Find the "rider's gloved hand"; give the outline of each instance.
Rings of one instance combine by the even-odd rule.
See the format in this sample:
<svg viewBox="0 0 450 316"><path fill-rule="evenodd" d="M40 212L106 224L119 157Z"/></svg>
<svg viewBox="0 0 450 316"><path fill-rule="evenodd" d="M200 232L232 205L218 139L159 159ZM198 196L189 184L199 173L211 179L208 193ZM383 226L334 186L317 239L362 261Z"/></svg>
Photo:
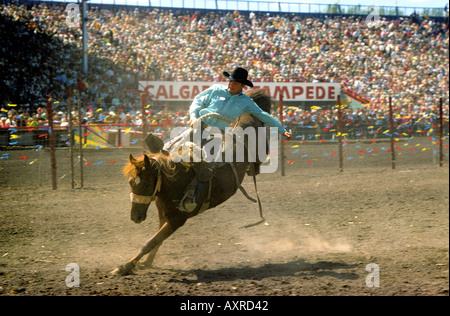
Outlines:
<svg viewBox="0 0 450 316"><path fill-rule="evenodd" d="M201 120L197 118L190 120L189 123L190 127L193 128L200 126L198 125L201 124Z"/></svg>

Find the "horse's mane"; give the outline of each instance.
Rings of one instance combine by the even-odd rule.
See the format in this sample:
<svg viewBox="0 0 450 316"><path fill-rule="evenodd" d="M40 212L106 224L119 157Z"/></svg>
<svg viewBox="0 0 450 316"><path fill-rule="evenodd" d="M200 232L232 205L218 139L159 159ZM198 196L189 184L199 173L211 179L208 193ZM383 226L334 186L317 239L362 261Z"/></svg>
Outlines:
<svg viewBox="0 0 450 316"><path fill-rule="evenodd" d="M161 170L167 178L173 177L176 173L176 165L169 156L165 155L162 153L156 153L154 154L149 154L148 156L150 160L155 160L158 164L160 166ZM123 172L125 176L135 178L137 175L137 169L144 167L144 155L136 157L136 165L130 162L123 168Z"/></svg>

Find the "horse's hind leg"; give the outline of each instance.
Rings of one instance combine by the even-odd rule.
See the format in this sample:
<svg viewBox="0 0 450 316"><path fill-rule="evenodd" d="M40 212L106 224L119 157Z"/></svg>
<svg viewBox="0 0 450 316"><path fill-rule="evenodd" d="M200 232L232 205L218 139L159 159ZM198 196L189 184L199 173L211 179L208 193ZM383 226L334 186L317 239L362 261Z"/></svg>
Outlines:
<svg viewBox="0 0 450 316"><path fill-rule="evenodd" d="M161 244L157 246L148 254L148 255L146 259L142 262L142 268L149 269L147 268L151 268L152 265L155 258L156 254L158 250L161 245Z"/></svg>
<svg viewBox="0 0 450 316"><path fill-rule="evenodd" d="M156 234L150 239L146 243L141 249L135 257L125 264L116 268L112 273L116 275L120 275L124 276L127 275L132 274L135 267L137 263L143 256L152 251L157 249L162 243L166 239L176 230L167 222L162 225L162 226Z"/></svg>

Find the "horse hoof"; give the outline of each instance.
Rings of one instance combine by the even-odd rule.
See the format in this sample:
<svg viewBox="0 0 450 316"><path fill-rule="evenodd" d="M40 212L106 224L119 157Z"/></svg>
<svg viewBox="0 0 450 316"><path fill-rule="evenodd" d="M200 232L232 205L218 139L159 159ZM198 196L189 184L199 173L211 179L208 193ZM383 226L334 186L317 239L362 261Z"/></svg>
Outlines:
<svg viewBox="0 0 450 316"><path fill-rule="evenodd" d="M150 264L140 263L136 265L136 269L139 270L146 270L151 268L153 266Z"/></svg>
<svg viewBox="0 0 450 316"><path fill-rule="evenodd" d="M135 274L131 266L127 265L122 265L115 268L111 273L112 275L117 276L124 276L131 275Z"/></svg>

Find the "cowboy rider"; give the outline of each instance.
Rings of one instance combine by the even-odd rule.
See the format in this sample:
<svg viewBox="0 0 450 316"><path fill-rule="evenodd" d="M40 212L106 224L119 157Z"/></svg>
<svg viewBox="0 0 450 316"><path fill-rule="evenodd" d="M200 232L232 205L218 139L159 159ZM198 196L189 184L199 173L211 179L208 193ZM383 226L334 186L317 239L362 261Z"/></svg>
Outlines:
<svg viewBox="0 0 450 316"><path fill-rule="evenodd" d="M236 67L231 74L223 71L223 75L228 79L228 86L218 85L214 85L196 96L190 107L190 117L191 127L202 116L209 113L216 113L229 118L235 119L245 113L252 114L268 127L274 127L278 128L278 132L290 140L292 135L285 130L279 121L268 113L263 111L254 101L242 92L245 86L253 87L253 83L248 80L248 71L240 67ZM212 174L200 171L205 168L196 168L196 177L186 189L184 198L181 201L179 209L185 212L193 212L197 206L196 199ZM223 131L229 126L229 123L216 117L209 117L202 120L209 125L218 128Z"/></svg>

